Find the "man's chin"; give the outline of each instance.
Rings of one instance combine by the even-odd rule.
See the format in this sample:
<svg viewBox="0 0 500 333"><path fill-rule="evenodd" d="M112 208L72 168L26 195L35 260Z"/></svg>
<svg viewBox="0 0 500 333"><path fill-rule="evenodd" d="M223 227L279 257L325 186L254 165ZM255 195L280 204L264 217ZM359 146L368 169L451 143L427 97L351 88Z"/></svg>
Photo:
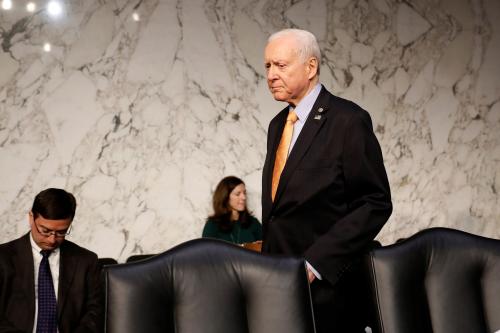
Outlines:
<svg viewBox="0 0 500 333"><path fill-rule="evenodd" d="M286 101L287 97L286 95L280 92L272 92L273 96L276 101Z"/></svg>

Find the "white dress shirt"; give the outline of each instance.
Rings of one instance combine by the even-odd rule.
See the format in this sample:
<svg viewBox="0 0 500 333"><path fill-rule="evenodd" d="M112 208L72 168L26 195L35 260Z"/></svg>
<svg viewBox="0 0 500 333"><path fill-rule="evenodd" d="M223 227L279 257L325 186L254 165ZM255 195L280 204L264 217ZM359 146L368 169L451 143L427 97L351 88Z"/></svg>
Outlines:
<svg viewBox="0 0 500 333"><path fill-rule="evenodd" d="M298 118L299 119L295 122L291 141L290 144L289 153L290 153L304 125L318 97L322 86L319 82L294 108L290 106L290 110L294 110Z"/></svg>

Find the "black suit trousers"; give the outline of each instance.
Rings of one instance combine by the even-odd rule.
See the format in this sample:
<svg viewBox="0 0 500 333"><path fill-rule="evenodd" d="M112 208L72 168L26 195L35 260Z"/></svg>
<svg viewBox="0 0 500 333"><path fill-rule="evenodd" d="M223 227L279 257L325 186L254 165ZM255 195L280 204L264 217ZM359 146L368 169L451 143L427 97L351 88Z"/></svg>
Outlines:
<svg viewBox="0 0 500 333"><path fill-rule="evenodd" d="M361 260L353 263L351 267L334 286L326 280L321 280L315 279L311 284L311 289L317 333L364 333L367 326L371 328L372 332L376 332L376 325L368 275L363 266Z"/></svg>

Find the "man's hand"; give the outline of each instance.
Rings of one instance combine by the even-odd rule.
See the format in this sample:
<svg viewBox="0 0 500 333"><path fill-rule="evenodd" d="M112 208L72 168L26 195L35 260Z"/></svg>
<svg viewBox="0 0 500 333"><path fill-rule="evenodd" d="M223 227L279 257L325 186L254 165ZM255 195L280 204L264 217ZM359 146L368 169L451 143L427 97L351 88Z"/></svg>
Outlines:
<svg viewBox="0 0 500 333"><path fill-rule="evenodd" d="M308 268L307 271L307 275L309 283L312 283L316 277L314 273Z"/></svg>

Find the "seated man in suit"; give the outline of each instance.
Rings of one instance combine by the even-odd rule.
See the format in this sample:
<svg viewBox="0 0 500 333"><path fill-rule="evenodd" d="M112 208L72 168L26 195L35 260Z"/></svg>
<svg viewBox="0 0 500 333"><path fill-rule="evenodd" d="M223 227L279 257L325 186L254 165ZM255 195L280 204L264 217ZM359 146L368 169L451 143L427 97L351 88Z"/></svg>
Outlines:
<svg viewBox="0 0 500 333"><path fill-rule="evenodd" d="M32 209L29 213L30 232L18 239L0 245L0 332L44 332L49 333L101 332L103 325L103 306L101 296L100 273L96 254L64 239L70 232L76 208L76 201L73 195L61 189L50 188L41 192L35 197Z"/></svg>

